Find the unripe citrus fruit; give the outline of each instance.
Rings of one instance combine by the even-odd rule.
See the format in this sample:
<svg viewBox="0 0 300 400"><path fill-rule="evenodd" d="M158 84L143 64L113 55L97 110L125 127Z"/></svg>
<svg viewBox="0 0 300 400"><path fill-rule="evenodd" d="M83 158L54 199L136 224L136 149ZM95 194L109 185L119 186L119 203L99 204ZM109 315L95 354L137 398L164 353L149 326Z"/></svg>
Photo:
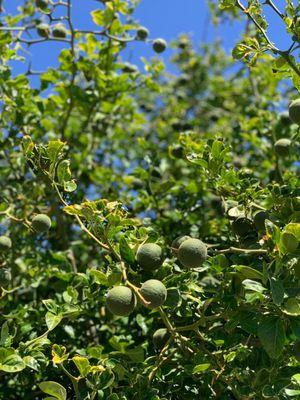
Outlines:
<svg viewBox="0 0 300 400"><path fill-rule="evenodd" d="M148 243L141 245L138 250L136 256L139 266L143 269L149 271L154 270L158 268L162 265L163 261L163 255L162 248L158 245L154 243Z"/></svg>
<svg viewBox="0 0 300 400"><path fill-rule="evenodd" d="M300 125L300 99L295 99L297 100L292 101L289 106L289 116L292 121L296 124Z"/></svg>
<svg viewBox="0 0 300 400"><path fill-rule="evenodd" d="M165 40L160 38L155 40L154 39L153 46L152 44L153 50L157 53L161 53L165 51L167 47L167 44Z"/></svg>
<svg viewBox="0 0 300 400"><path fill-rule="evenodd" d="M141 26L141 27L138 28L136 34L137 39L142 40L146 40L149 35L149 30L146 28Z"/></svg>
<svg viewBox="0 0 300 400"><path fill-rule="evenodd" d="M53 32L53 37L58 38L66 38L67 34L67 31L64 25L62 24L57 24L53 27L52 34Z"/></svg>
<svg viewBox="0 0 300 400"><path fill-rule="evenodd" d="M186 240L190 239L191 237L187 235L182 235L184 236L180 236L173 240L172 244L171 245L172 248L174 249L178 249L182 243Z"/></svg>
<svg viewBox="0 0 300 400"><path fill-rule="evenodd" d="M291 140L286 138L282 138L282 139L277 140L274 145L275 150L276 154L280 157L285 157L289 156L290 152L291 142Z"/></svg>
<svg viewBox="0 0 300 400"><path fill-rule="evenodd" d="M163 283L161 281L153 279L150 279L143 283L140 290L142 295L146 301L150 303L148 306L150 308L155 308L160 306L163 305L167 297L167 290Z"/></svg>
<svg viewBox="0 0 300 400"><path fill-rule="evenodd" d="M36 0L36 7L40 8L41 10L45 10L47 9L49 5L49 1L47 0Z"/></svg>
<svg viewBox="0 0 300 400"><path fill-rule="evenodd" d="M170 336L168 330L165 328L161 328L157 330L156 330L153 335L153 343L155 348L157 349L161 349L164 347L168 340Z"/></svg>
<svg viewBox="0 0 300 400"><path fill-rule="evenodd" d="M139 71L136 65L134 65L128 62L126 62L123 64L122 71L125 73L135 73L139 72Z"/></svg>
<svg viewBox="0 0 300 400"><path fill-rule="evenodd" d="M0 236L0 248L1 252L3 250L7 250L11 248L12 247L12 243L11 239L7 236Z"/></svg>
<svg viewBox="0 0 300 400"><path fill-rule="evenodd" d="M265 220L269 218L268 212L261 210L260 210L256 212L255 213L253 216L253 220L255 228L259 231L265 231Z"/></svg>
<svg viewBox="0 0 300 400"><path fill-rule="evenodd" d="M130 314L134 309L136 305L136 298L134 294L131 289L125 286L117 286L108 291L107 295L106 304L110 312L116 315L121 316L126 316Z"/></svg>
<svg viewBox="0 0 300 400"><path fill-rule="evenodd" d="M179 246L178 253L178 259L185 267L190 268L196 268L201 266L207 257L207 247L202 241L198 239L191 238L186 240Z"/></svg>
<svg viewBox="0 0 300 400"><path fill-rule="evenodd" d="M283 232L281 235L281 242L286 250L291 253L293 253L298 248L299 242L296 236L289 232Z"/></svg>
<svg viewBox="0 0 300 400"><path fill-rule="evenodd" d="M47 215L43 214L37 214L32 220L32 226L36 231L40 233L48 231L51 227L51 220Z"/></svg>
<svg viewBox="0 0 300 400"><path fill-rule="evenodd" d="M50 28L48 24L40 24L36 27L38 35L44 38L48 38L50 35Z"/></svg>
<svg viewBox="0 0 300 400"><path fill-rule="evenodd" d="M251 232L253 227L251 220L248 219L244 217L238 217L232 224L232 228L233 232L239 236L245 236Z"/></svg>

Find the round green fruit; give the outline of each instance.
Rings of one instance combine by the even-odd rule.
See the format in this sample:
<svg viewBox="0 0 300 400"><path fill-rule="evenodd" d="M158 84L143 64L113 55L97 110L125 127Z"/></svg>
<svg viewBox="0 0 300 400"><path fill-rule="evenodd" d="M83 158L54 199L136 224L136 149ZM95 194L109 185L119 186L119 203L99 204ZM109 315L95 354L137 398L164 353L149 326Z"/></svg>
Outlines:
<svg viewBox="0 0 300 400"><path fill-rule="evenodd" d="M252 221L247 218L243 217L238 217L232 224L232 229L235 234L239 236L245 236L251 232L253 228Z"/></svg>
<svg viewBox="0 0 300 400"><path fill-rule="evenodd" d="M36 7L40 8L42 10L47 10L47 9L49 6L49 1L47 0L36 0Z"/></svg>
<svg viewBox="0 0 300 400"><path fill-rule="evenodd" d="M125 73L138 73L139 71L137 67L137 66L134 65L130 63L126 62L123 64L122 71Z"/></svg>
<svg viewBox="0 0 300 400"><path fill-rule="evenodd" d="M171 245L172 249L178 249L183 242L189 239L191 239L191 237L187 235L184 235L180 236L173 240L172 244Z"/></svg>
<svg viewBox="0 0 300 400"><path fill-rule="evenodd" d="M300 340L299 340L295 342L294 347L294 355L298 362L300 362Z"/></svg>
<svg viewBox="0 0 300 400"><path fill-rule="evenodd" d="M256 211L253 216L253 220L255 228L259 231L265 231L265 220L269 218L269 216L268 212L261 210L257 211Z"/></svg>
<svg viewBox="0 0 300 400"><path fill-rule="evenodd" d="M163 283L161 281L153 279L150 279L143 283L140 290L142 295L146 301L150 303L148 306L150 308L156 308L162 306L166 300L167 296L167 290Z"/></svg>
<svg viewBox="0 0 300 400"><path fill-rule="evenodd" d="M292 101L289 106L289 116L290 118L295 124L300 125L300 99L295 99L297 100Z"/></svg>
<svg viewBox="0 0 300 400"><path fill-rule="evenodd" d="M162 248L158 245L154 243L147 243L140 246L137 252L136 258L139 265L143 270L151 271L156 269L160 267L162 265L163 261L163 255Z"/></svg>
<svg viewBox="0 0 300 400"><path fill-rule="evenodd" d="M177 256L178 250L178 249L182 243L186 240L190 239L190 236L186 235L182 235L184 236L180 236L173 240L172 244L171 245L171 250L173 254L173 255Z"/></svg>
<svg viewBox="0 0 300 400"><path fill-rule="evenodd" d="M136 34L137 39L142 40L144 40L148 38L149 34L149 30L146 28L141 26L137 29Z"/></svg>
<svg viewBox="0 0 300 400"><path fill-rule="evenodd" d="M48 38L50 35L50 28L48 24L40 24L36 27L38 35L44 38Z"/></svg>
<svg viewBox="0 0 300 400"><path fill-rule="evenodd" d="M161 328L157 330L156 330L153 335L153 344L156 349L161 349L164 347L168 340L170 336L168 330L165 328Z"/></svg>
<svg viewBox="0 0 300 400"><path fill-rule="evenodd" d="M153 46L152 44L153 50L157 53L161 53L165 51L167 47L167 44L165 40L160 38L153 41Z"/></svg>
<svg viewBox="0 0 300 400"><path fill-rule="evenodd" d="M12 247L12 243L11 239L7 236L0 236L0 250L7 250L11 248Z"/></svg>
<svg viewBox="0 0 300 400"><path fill-rule="evenodd" d="M280 157L285 157L289 156L290 152L291 142L291 140L286 138L282 138L282 139L277 140L274 145L275 150L276 154Z"/></svg>
<svg viewBox="0 0 300 400"><path fill-rule="evenodd" d="M292 253L296 251L298 247L299 243L299 242L296 236L289 232L283 232L281 235L281 242L286 250L290 253Z"/></svg>
<svg viewBox="0 0 300 400"><path fill-rule="evenodd" d="M120 316L126 316L130 314L134 309L136 305L136 298L134 294L131 289L125 286L117 286L108 291L106 303L108 310L115 315Z"/></svg>
<svg viewBox="0 0 300 400"><path fill-rule="evenodd" d="M280 123L285 126L287 126L291 124L291 120L289 116L289 112L285 111L280 114Z"/></svg>
<svg viewBox="0 0 300 400"><path fill-rule="evenodd" d="M54 26L52 31L53 35L53 37L63 39L61 38L66 38L67 35L67 31L64 25L62 24L58 24Z"/></svg>
<svg viewBox="0 0 300 400"><path fill-rule="evenodd" d="M186 240L179 246L178 253L178 259L185 267L190 268L196 268L201 266L207 257L207 247L202 241L198 239L191 238Z"/></svg>
<svg viewBox="0 0 300 400"><path fill-rule="evenodd" d="M40 233L48 231L51 227L51 220L47 215L43 214L37 214L32 220L32 226L34 229L36 231Z"/></svg>

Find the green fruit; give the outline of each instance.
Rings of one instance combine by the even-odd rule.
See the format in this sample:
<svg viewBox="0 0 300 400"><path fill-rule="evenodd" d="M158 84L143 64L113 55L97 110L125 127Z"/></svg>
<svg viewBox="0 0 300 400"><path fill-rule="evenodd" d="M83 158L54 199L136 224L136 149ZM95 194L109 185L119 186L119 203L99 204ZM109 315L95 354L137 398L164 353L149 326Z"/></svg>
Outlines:
<svg viewBox="0 0 300 400"><path fill-rule="evenodd" d="M50 35L50 28L48 24L40 24L36 27L38 35L44 38L48 38Z"/></svg>
<svg viewBox="0 0 300 400"><path fill-rule="evenodd" d="M253 220L255 228L259 231L265 231L265 220L269 218L269 216L268 212L262 210L258 210L260 211L255 212L253 216Z"/></svg>
<svg viewBox="0 0 300 400"><path fill-rule="evenodd" d="M140 290L142 295L146 301L150 303L148 306L150 308L154 308L159 307L163 305L167 297L167 290L163 283L161 281L153 279L150 279L143 283Z"/></svg>
<svg viewBox="0 0 300 400"><path fill-rule="evenodd" d="M144 270L150 271L154 270L158 268L162 265L163 261L163 255L162 248L158 245L154 243L147 243L145 244L140 246L138 250L136 255L137 261L140 267Z"/></svg>
<svg viewBox="0 0 300 400"><path fill-rule="evenodd" d="M299 340L295 342L294 347L294 355L298 362L300 362L300 340Z"/></svg>
<svg viewBox="0 0 300 400"><path fill-rule="evenodd" d="M291 120L289 116L289 113L287 111L280 113L280 121L282 125L286 125L287 126L291 124Z"/></svg>
<svg viewBox="0 0 300 400"><path fill-rule="evenodd" d="M125 73L138 73L139 71L137 67L137 66L134 65L130 63L126 62L123 64L122 71Z"/></svg>
<svg viewBox="0 0 300 400"><path fill-rule="evenodd" d="M180 246L178 250L178 259L185 267L190 268L196 268L201 266L207 257L207 250L206 246L202 241L198 239L191 238L184 241Z"/></svg>
<svg viewBox="0 0 300 400"><path fill-rule="evenodd" d="M36 7L40 8L42 10L47 10L47 9L49 6L49 1L47 0L36 0Z"/></svg>
<svg viewBox="0 0 300 400"><path fill-rule="evenodd" d="M183 242L191 238L191 237L187 235L182 235L184 236L180 236L173 240L172 245L171 243L171 248L174 249L178 249Z"/></svg>
<svg viewBox="0 0 300 400"><path fill-rule="evenodd" d="M274 143L275 152L279 157L285 157L289 156L290 152L291 142L291 140L286 138L283 138L278 140Z"/></svg>
<svg viewBox="0 0 300 400"><path fill-rule="evenodd" d="M32 220L32 226L36 231L40 233L48 231L51 227L51 220L47 215L43 214L37 214Z"/></svg>
<svg viewBox="0 0 300 400"><path fill-rule="evenodd" d="M300 99L295 99L297 100L292 101L289 106L289 116L292 121L296 124L300 125Z"/></svg>
<svg viewBox="0 0 300 400"><path fill-rule="evenodd" d="M232 228L233 232L239 236L245 236L251 232L253 228L252 221L244 217L238 217L232 224Z"/></svg>
<svg viewBox="0 0 300 400"><path fill-rule="evenodd" d="M296 236L289 232L283 232L281 235L281 242L286 250L291 253L295 252L298 247L299 243L299 242Z"/></svg>
<svg viewBox="0 0 300 400"><path fill-rule="evenodd" d="M137 39L142 40L146 40L149 35L149 30L146 28L141 26L141 27L138 28L136 34Z"/></svg>
<svg viewBox="0 0 300 400"><path fill-rule="evenodd" d="M168 330L165 328L161 328L157 330L156 330L153 335L153 344L156 349L161 349L164 347L168 340L170 336Z"/></svg>
<svg viewBox="0 0 300 400"><path fill-rule="evenodd" d="M121 316L126 316L130 314L134 309L136 305L136 298L134 294L131 289L125 286L117 286L108 291L107 295L106 304L110 312L116 315Z"/></svg>
<svg viewBox="0 0 300 400"><path fill-rule="evenodd" d="M0 250L7 250L11 248L12 247L12 243L11 239L7 236L0 236Z"/></svg>
<svg viewBox="0 0 300 400"><path fill-rule="evenodd" d="M64 25L62 24L58 24L54 26L52 32L54 37L57 38L66 38L67 34L67 31Z"/></svg>
<svg viewBox="0 0 300 400"><path fill-rule="evenodd" d="M165 40L160 38L155 40L154 39L153 46L152 44L153 50L157 53L161 53L165 51L167 47L167 44Z"/></svg>

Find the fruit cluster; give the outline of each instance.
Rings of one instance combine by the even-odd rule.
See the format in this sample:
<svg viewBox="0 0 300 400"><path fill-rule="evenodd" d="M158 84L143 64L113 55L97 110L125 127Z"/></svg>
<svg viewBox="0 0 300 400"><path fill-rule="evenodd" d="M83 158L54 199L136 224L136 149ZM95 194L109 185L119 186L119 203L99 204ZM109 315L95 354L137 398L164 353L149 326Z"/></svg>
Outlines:
<svg viewBox="0 0 300 400"><path fill-rule="evenodd" d="M171 248L173 254L176 255L181 264L187 268L196 268L202 265L207 257L207 247L201 240L192 238L188 236L181 236L173 241ZM134 309L137 303L135 294L131 288L126 286L116 286L109 291L107 297L107 307L113 314L121 316L129 315ZM137 263L142 270L148 272L152 272L162 266L164 260L162 248L158 244L152 243L145 243L139 247L136 256ZM140 289L136 288L138 294L144 301L144 305L150 308L156 308L162 306L166 300L167 296L167 289L161 281L154 279L150 279L143 283Z"/></svg>

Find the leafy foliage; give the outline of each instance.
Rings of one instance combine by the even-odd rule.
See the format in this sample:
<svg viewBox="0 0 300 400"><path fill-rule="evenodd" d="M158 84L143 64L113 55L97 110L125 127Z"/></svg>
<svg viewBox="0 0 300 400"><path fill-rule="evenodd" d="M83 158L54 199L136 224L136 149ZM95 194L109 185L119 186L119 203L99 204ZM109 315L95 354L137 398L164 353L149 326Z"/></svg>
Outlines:
<svg viewBox="0 0 300 400"><path fill-rule="evenodd" d="M279 15L292 39L289 50L279 50L268 38L268 25L261 2L249 0L247 8L238 0L210 1L214 20L248 17L250 22L243 39L233 50L233 57L246 63L236 62L224 53L218 43L195 49L188 36L182 35L173 44L173 62L179 74L166 73L162 59L144 60L144 72L123 60L123 50L137 39L160 53L166 45L163 39L152 38L147 29L135 23L132 16L136 1L101 1L90 16L96 26L94 31L78 30L73 24L70 1L26 0L15 15L2 14L0 31L1 151L0 255L1 317L0 345L1 399L100 399L117 400L216 399L296 398L300 393L299 363L300 317L300 247L299 128L284 111L298 95L300 73L296 57L299 41L299 7L287 1L285 10L279 11L271 0L265 4ZM57 67L40 73L28 67L26 73L13 76L10 61L23 61L24 49L52 41L62 44ZM107 304L107 295L113 289L113 302L122 302L122 316L113 315ZM186 240L198 246L188 248L188 269L178 261ZM152 267L143 269L137 254L140 248L148 250L143 254ZM280 140L289 141L288 151L282 156L275 145ZM42 215L43 229L36 229L36 217ZM57 27L56 11L65 17ZM39 75L38 87L33 86L32 75ZM126 286L121 295L116 286Z"/></svg>

